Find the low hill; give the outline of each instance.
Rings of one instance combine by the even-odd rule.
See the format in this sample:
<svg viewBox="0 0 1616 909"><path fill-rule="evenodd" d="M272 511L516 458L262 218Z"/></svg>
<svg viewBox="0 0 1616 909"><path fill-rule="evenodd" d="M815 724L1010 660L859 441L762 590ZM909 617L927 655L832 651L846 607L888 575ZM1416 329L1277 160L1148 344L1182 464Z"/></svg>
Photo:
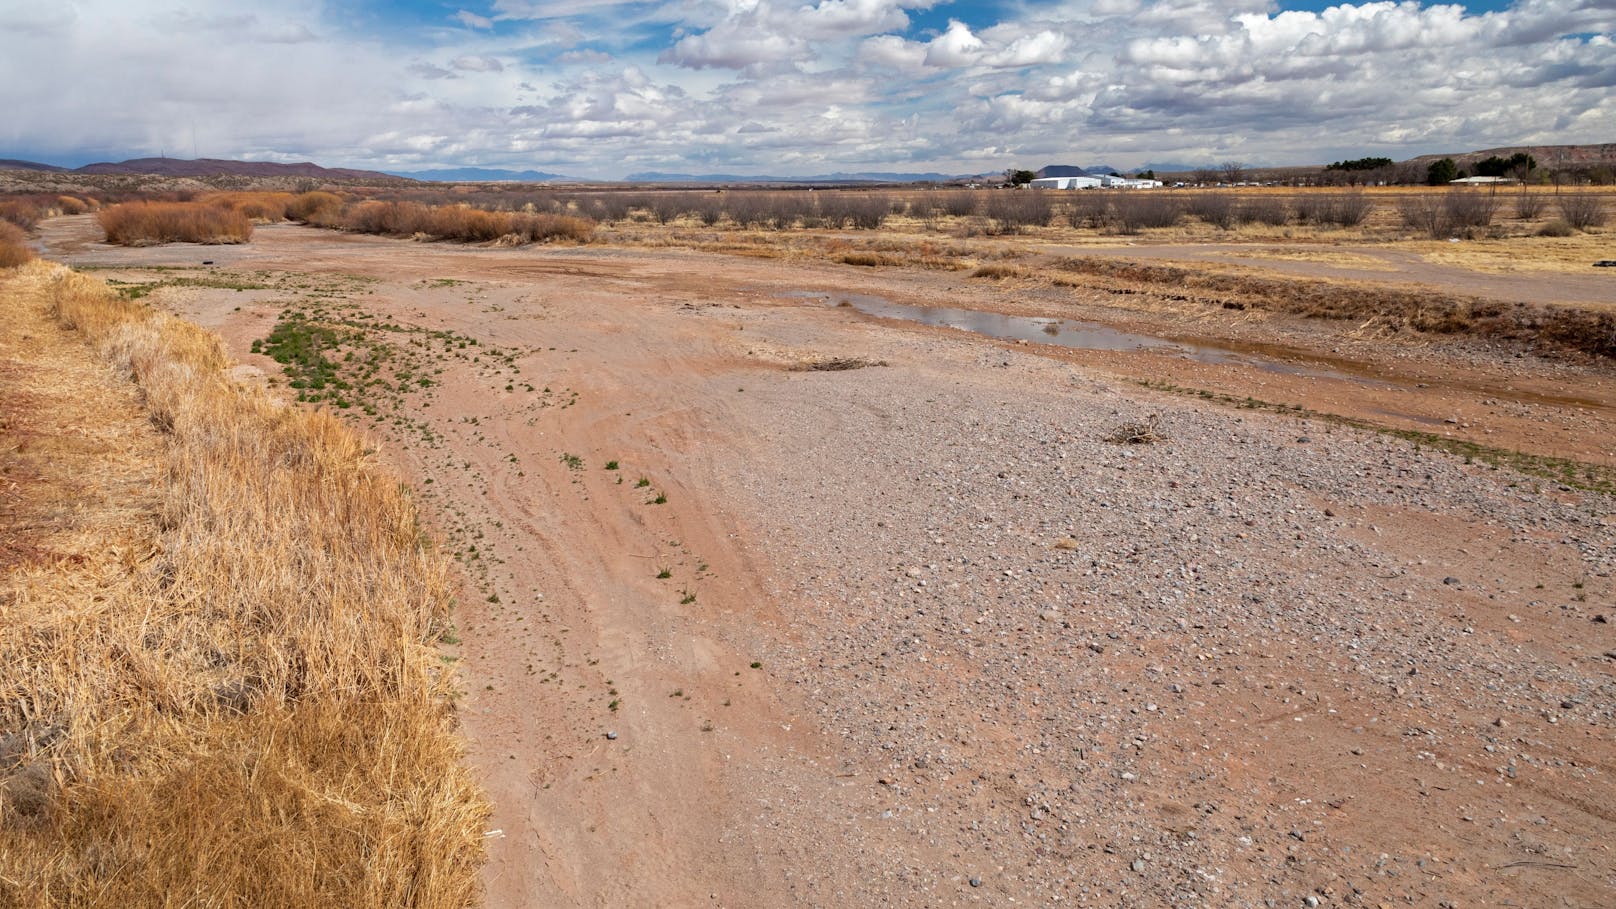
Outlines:
<svg viewBox="0 0 1616 909"><path fill-rule="evenodd" d="M1436 161L1446 158L1453 158L1461 167L1479 160L1495 156L1505 158L1520 152L1531 155L1537 162L1539 167L1553 168L1602 166L1616 166L1616 143L1600 143L1576 145L1520 145L1499 147L1470 152L1422 155L1411 159L1405 163L1426 167Z"/></svg>
<svg viewBox="0 0 1616 909"><path fill-rule="evenodd" d="M352 179L365 180L397 178L377 171L323 167L310 162L287 164L267 162L208 159L138 158L115 163L109 162L97 163L74 169L73 173L92 174L137 174L176 177L203 177L221 175L256 177L303 177L327 180Z"/></svg>
<svg viewBox="0 0 1616 909"><path fill-rule="evenodd" d="M0 159L0 170L23 170L53 172L65 172L66 168L29 161L13 159Z"/></svg>

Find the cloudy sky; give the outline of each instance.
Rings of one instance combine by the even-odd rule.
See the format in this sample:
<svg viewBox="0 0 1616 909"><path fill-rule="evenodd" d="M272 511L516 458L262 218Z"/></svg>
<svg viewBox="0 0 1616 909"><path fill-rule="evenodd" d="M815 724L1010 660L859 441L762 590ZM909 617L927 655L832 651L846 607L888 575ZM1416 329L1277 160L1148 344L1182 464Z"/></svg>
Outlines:
<svg viewBox="0 0 1616 909"><path fill-rule="evenodd" d="M982 172L1063 162L1134 167L1153 162L1312 163L1373 154L1394 157L1522 143L1616 142L1616 0L1490 0L1454 6L1388 1L1336 6L1299 0L519 0L276 0L0 0L0 85L6 85L0 155L69 164L151 154L293 161L394 170L470 165L543 170L596 179L646 171L806 174L860 170Z"/></svg>

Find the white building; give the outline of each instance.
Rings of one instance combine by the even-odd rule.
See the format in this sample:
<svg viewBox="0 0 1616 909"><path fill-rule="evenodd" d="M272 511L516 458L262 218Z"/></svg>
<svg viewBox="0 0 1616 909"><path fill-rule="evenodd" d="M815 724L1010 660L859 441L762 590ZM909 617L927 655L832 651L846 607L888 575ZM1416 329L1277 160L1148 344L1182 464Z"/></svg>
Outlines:
<svg viewBox="0 0 1616 909"><path fill-rule="evenodd" d="M1056 189L1065 190L1099 188L1135 189L1162 187L1162 181L1143 179L1133 179L1111 174L1103 174L1095 176L1079 176L1035 178L1030 185L1033 189Z"/></svg>
<svg viewBox="0 0 1616 909"><path fill-rule="evenodd" d="M1126 178L1118 175L1106 175L1101 178L1102 185L1107 188L1131 189L1154 188L1162 187L1163 183L1159 180Z"/></svg>
<svg viewBox="0 0 1616 909"><path fill-rule="evenodd" d="M1039 178L1032 180L1030 186L1035 189L1053 189L1066 190L1096 188L1104 185L1101 179L1088 176L1069 176L1065 177L1053 177Z"/></svg>

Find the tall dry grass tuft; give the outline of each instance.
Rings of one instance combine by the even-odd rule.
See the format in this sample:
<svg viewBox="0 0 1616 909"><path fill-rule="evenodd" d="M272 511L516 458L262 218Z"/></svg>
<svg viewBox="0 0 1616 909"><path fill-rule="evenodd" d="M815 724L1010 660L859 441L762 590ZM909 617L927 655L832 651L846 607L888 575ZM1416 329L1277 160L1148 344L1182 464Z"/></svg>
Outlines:
<svg viewBox="0 0 1616 909"><path fill-rule="evenodd" d="M0 221L0 268L12 268L26 263L35 259L35 252L27 245L26 236L22 229L7 221Z"/></svg>
<svg viewBox="0 0 1616 909"><path fill-rule="evenodd" d="M130 386L144 443L93 447L60 483L85 489L71 513L97 508L92 478L131 471L145 457L145 502L119 499L122 519L86 521L86 535L55 544L51 558L22 560L0 583L0 852L0 905L248 905L268 907L463 907L475 900L486 806L460 760L449 686L433 645L451 604L448 562L423 539L406 489L373 462L363 443L331 416L288 407L229 383L218 338L189 324L120 298L101 282L38 263L0 284L12 309L78 332ZM78 370L87 394L117 385L103 366Z"/></svg>
<svg viewBox="0 0 1616 909"><path fill-rule="evenodd" d="M189 242L209 244L231 244L248 242L252 233L251 220L241 212L201 202L151 202L139 201L115 205L101 211L97 216L109 243L128 246L154 245L173 242Z"/></svg>

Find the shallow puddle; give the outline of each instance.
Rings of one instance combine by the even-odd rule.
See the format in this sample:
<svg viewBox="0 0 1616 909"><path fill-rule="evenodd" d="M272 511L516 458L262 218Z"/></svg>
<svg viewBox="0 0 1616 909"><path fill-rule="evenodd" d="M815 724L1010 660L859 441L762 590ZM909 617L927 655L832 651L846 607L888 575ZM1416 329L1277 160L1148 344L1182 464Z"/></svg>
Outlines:
<svg viewBox="0 0 1616 909"><path fill-rule="evenodd" d="M800 299L818 300L876 317L898 319L951 328L999 339L1053 345L1086 350L1142 350L1179 355L1202 363L1242 365L1271 373L1342 380L1363 384L1390 384L1318 365L1305 365L1267 358L1224 347L1175 341L1122 331L1097 323L1069 319L1018 316L949 307L902 304L873 295L840 292L794 291L783 296Z"/></svg>

